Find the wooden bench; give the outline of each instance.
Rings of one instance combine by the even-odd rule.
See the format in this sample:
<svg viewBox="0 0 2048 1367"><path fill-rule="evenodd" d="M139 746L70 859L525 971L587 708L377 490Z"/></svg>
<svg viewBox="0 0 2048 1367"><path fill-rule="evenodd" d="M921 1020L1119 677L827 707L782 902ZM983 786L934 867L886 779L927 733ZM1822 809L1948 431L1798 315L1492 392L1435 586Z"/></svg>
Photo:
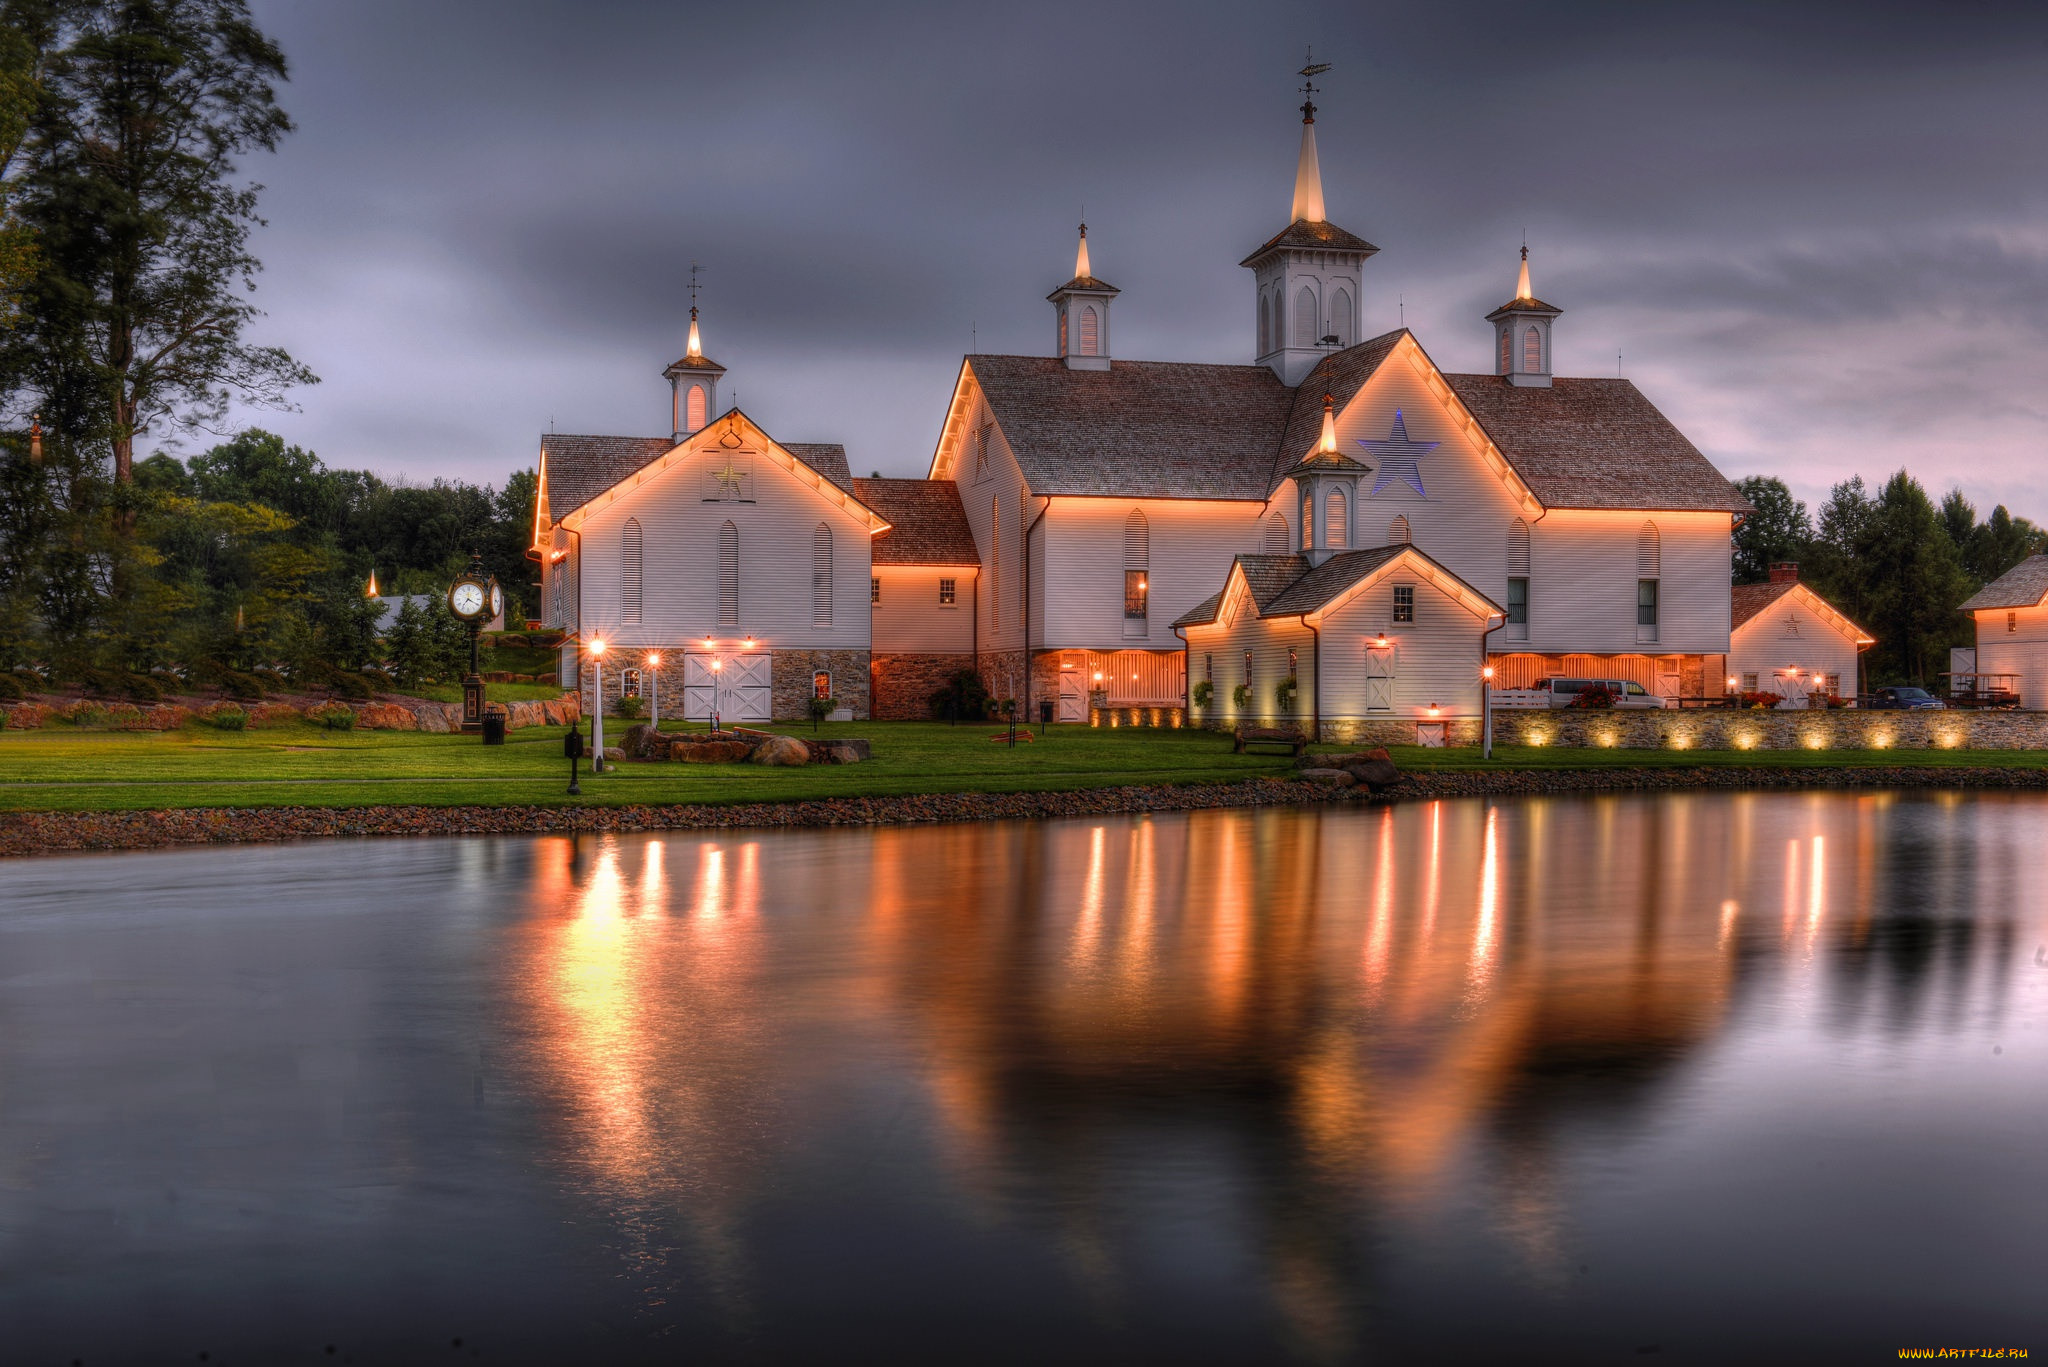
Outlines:
<svg viewBox="0 0 2048 1367"><path fill-rule="evenodd" d="M1291 728L1265 728L1240 726L1235 729L1235 742L1234 753L1244 753L1251 745L1285 745L1296 758L1303 754L1309 742L1305 734Z"/></svg>

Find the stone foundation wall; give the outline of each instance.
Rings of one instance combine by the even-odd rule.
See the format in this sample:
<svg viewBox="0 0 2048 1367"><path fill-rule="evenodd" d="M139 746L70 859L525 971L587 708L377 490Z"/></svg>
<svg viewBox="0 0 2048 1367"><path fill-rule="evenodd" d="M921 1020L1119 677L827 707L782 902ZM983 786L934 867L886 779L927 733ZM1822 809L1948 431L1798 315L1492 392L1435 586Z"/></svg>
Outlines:
<svg viewBox="0 0 2048 1367"><path fill-rule="evenodd" d="M1093 727L1138 727L1179 729L1189 725L1184 709L1179 707L1157 706L1149 707L1128 706L1124 707L1090 707L1089 712L1089 725Z"/></svg>
<svg viewBox="0 0 2048 1367"><path fill-rule="evenodd" d="M975 669L975 656L970 653L956 654L874 654L871 664L871 717L880 720L929 720L931 716L929 700L931 695L946 685L954 674Z"/></svg>
<svg viewBox="0 0 2048 1367"><path fill-rule="evenodd" d="M985 652L979 656L979 672L991 698L999 701L1015 692L1021 705L1025 680L1025 667L1024 651Z"/></svg>
<svg viewBox="0 0 2048 1367"><path fill-rule="evenodd" d="M870 718L870 652L865 650L803 650L775 649L771 658L771 717L778 721L807 720L809 702L813 695L812 675L821 669L831 674L833 694L842 707L850 708L855 719Z"/></svg>
<svg viewBox="0 0 2048 1367"><path fill-rule="evenodd" d="M1558 709L1496 711L1493 732L1497 744L1660 749L1744 750L1753 749L2048 749L2048 712L1998 711L1915 712L1867 710L1689 710L1625 711Z"/></svg>
<svg viewBox="0 0 2048 1367"><path fill-rule="evenodd" d="M1327 719L1322 723L1320 740L1329 743L1369 746L1404 745L1419 745L1418 725L1440 725L1444 730L1444 745L1454 747L1465 746L1476 747L1480 745L1482 724L1479 718L1461 718L1445 718L1436 723L1412 719Z"/></svg>

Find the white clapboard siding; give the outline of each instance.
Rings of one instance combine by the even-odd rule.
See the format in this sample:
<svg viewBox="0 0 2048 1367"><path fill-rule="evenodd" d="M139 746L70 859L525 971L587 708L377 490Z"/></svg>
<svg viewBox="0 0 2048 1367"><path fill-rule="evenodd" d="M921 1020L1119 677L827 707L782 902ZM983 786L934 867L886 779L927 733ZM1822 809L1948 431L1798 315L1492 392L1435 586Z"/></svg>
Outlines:
<svg viewBox="0 0 2048 1367"><path fill-rule="evenodd" d="M1835 626L1829 617L1815 611L1803 591L1795 588L1732 632L1725 673L1738 679L1738 688L1747 688L1746 676L1755 675L1757 690L1777 693L1788 698L1811 691L1813 676L1837 675L1842 694L1856 693L1858 652L1854 635ZM1708 692L1715 692L1718 681L1708 680Z"/></svg>
<svg viewBox="0 0 2048 1367"><path fill-rule="evenodd" d="M1428 720L1428 709L1435 704L1445 717L1477 715L1480 707L1481 634L1486 622L1406 566L1397 565L1348 600L1341 600L1319 623L1323 651L1321 665L1321 714L1323 720L1378 716ZM1368 708L1368 653L1383 633L1392 646L1395 679L1389 711ZM1398 585L1413 588L1416 620L1411 624L1393 623L1393 588Z"/></svg>
<svg viewBox="0 0 2048 1367"><path fill-rule="evenodd" d="M582 634L600 635L626 649L703 640L734 642L751 635L761 647L868 650L870 542L868 526L763 452L726 451L715 446L682 459L586 516L580 529ZM739 555L739 622L721 626L718 613L719 530L729 519L737 530ZM620 547L628 517L641 524L641 622L623 621ZM817 625L813 578L815 533L821 522L832 531L831 625ZM729 457L745 474L749 502L719 501L708 473Z"/></svg>
<svg viewBox="0 0 2048 1367"><path fill-rule="evenodd" d="M954 478L983 563L980 579L979 649L989 651L1021 649L1024 643L1024 564L1022 531L1037 510L1006 438L970 378L961 438L964 446L954 464ZM1002 524L999 535L995 523L998 507ZM981 448L986 433L985 461Z"/></svg>
<svg viewBox="0 0 2048 1367"><path fill-rule="evenodd" d="M930 653L971 653L974 648L973 620L976 571L971 567L943 567L876 565L871 572L880 582L880 598L872 607L872 651L877 654ZM939 600L940 579L952 579L955 585L954 606L942 606Z"/></svg>
<svg viewBox="0 0 2048 1367"><path fill-rule="evenodd" d="M1361 479L1351 544L1359 549L1386 544L1396 516L1406 518L1412 543L1497 603L1506 604L1512 525L1519 515L1529 523L1530 624L1526 639L1514 638L1514 649L1544 653L1591 652L1721 653L1727 650L1731 518L1725 513L1616 512L1555 509L1541 515L1525 509L1484 457L1484 437L1463 425L1461 410L1432 389L1423 371L1397 356L1378 371L1336 417L1339 448L1377 468ZM1639 532L1646 517L1655 521L1659 532L1660 620L1657 643L1639 647L1635 628ZM1410 440L1438 444L1416 462L1425 494L1379 468L1385 463L1357 442L1388 437L1398 409ZM1290 485L1274 502L1292 518L1297 495ZM1504 631L1494 637L1497 648L1511 635Z"/></svg>
<svg viewBox="0 0 2048 1367"><path fill-rule="evenodd" d="M2048 607L2013 609L2012 630L2008 631L2008 610L2000 609L1977 612L1977 669L1982 673L2016 674L2023 708L2048 711Z"/></svg>
<svg viewBox="0 0 2048 1367"><path fill-rule="evenodd" d="M1313 635L1298 618L1259 619L1247 611L1235 624L1188 628L1189 686L1203 679L1205 666L1212 669L1214 694L1209 712L1230 724L1246 723L1261 724L1294 723L1306 727L1313 715L1312 675ZM1288 677L1288 649L1296 650L1298 697L1293 711L1282 711L1276 693L1281 680ZM1246 653L1251 655L1249 677L1253 693L1248 706L1240 707L1233 698L1236 687L1247 680Z"/></svg>
<svg viewBox="0 0 2048 1367"><path fill-rule="evenodd" d="M1033 647L1179 649L1181 642L1171 629L1174 620L1218 590L1237 553L1257 548L1263 536L1265 505L1246 502L1056 497L1043 521L1046 536L1042 549L1034 545L1034 576L1047 586L1042 615L1034 621ZM1148 611L1141 631L1123 615L1129 515L1136 510L1144 514L1146 571L1149 585Z"/></svg>

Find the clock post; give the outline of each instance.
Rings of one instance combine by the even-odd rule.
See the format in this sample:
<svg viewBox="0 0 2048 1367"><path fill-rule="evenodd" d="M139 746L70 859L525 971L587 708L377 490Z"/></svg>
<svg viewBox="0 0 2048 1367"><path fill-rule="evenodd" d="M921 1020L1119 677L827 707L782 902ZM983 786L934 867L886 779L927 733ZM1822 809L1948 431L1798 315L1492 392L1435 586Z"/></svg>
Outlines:
<svg viewBox="0 0 2048 1367"><path fill-rule="evenodd" d="M466 733L480 733L484 730L485 686L480 673L478 645L481 628L487 617L497 611L502 601L502 591L493 578L486 575L479 555L473 555L470 567L452 583L447 596L449 609L468 629L470 649L469 669L462 682L463 704L461 730Z"/></svg>

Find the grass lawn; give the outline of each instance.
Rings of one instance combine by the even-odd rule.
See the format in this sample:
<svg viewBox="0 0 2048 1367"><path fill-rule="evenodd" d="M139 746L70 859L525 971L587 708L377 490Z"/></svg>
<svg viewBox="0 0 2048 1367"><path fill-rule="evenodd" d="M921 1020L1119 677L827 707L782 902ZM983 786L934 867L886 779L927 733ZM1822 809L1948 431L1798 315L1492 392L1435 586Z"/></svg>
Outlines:
<svg viewBox="0 0 2048 1367"><path fill-rule="evenodd" d="M399 732L330 732L306 723L232 734L198 726L163 734L81 731L59 723L41 731L0 732L0 810L103 810L217 806L500 805L632 804L765 801L971 791L1059 790L1146 783L1225 781L1292 772L1286 753L1234 755L1228 736L1196 731L1057 727L1035 743L1011 748L989 740L997 726L858 722L824 724L819 734L867 737L875 757L863 765L798 768L629 763L604 776L582 775L583 797L568 798L560 727L513 731L504 747L483 747L476 737ZM1489 765L1475 750L1400 748L1392 752L1398 765L1411 771L1716 766L1940 766L2041 767L2048 759L2039 751L1846 751L1686 752L1502 747ZM615 719L607 727L614 739L626 726ZM774 728L809 735L807 724Z"/></svg>

